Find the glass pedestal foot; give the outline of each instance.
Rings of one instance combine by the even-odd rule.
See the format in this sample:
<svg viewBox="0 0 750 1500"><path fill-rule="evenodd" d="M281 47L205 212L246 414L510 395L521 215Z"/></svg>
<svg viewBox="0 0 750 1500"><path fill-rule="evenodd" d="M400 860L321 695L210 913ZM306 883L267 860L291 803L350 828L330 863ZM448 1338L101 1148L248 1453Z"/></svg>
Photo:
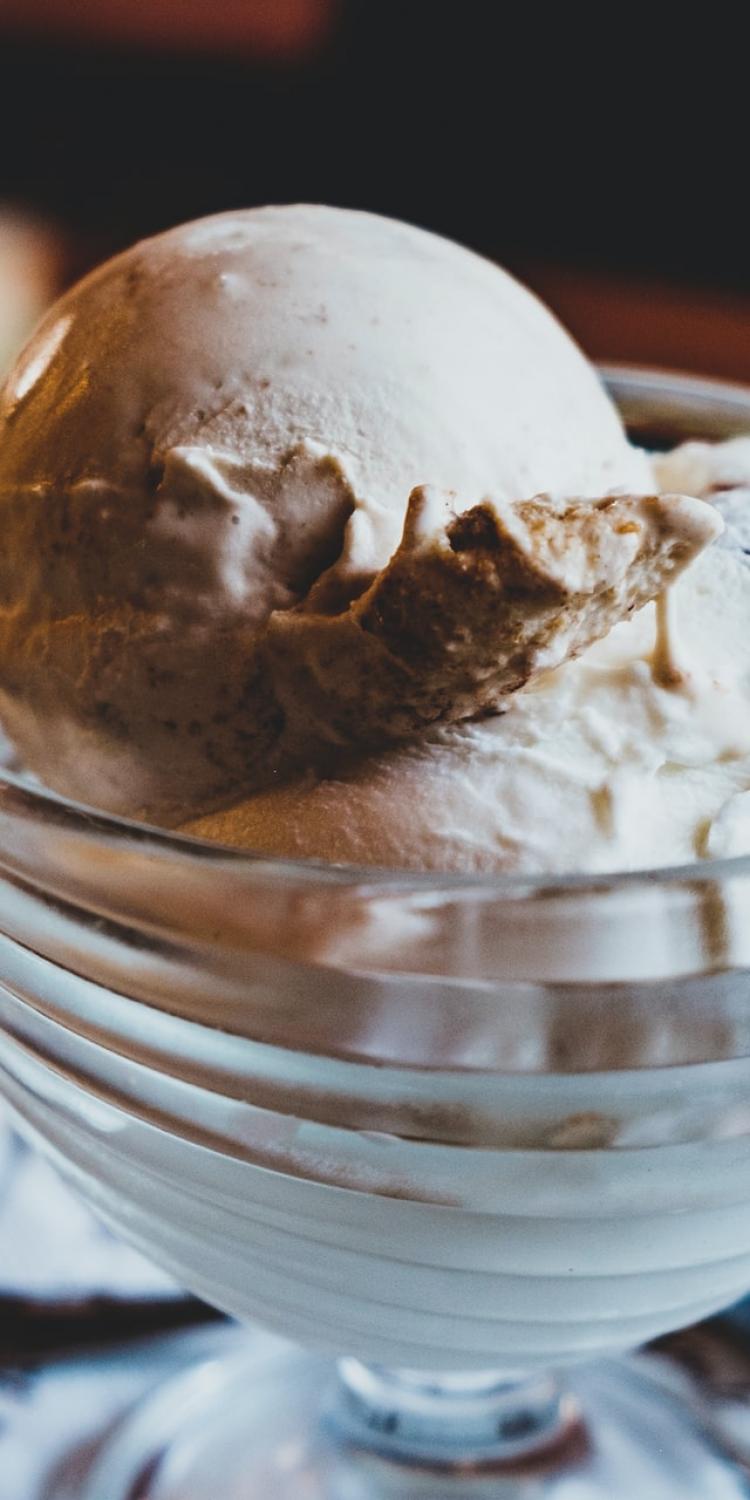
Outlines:
<svg viewBox="0 0 750 1500"><path fill-rule="evenodd" d="M561 1389L546 1375L519 1382L497 1377L426 1377L403 1371L395 1376L344 1361L339 1374L335 1362L299 1351L270 1337L237 1334L219 1340L217 1357L172 1380L136 1408L105 1447L84 1491L84 1500L518 1500L704 1500L749 1500L750 1482L740 1464L722 1449L697 1401L686 1387L660 1376L658 1361L639 1357L569 1371Z"/></svg>

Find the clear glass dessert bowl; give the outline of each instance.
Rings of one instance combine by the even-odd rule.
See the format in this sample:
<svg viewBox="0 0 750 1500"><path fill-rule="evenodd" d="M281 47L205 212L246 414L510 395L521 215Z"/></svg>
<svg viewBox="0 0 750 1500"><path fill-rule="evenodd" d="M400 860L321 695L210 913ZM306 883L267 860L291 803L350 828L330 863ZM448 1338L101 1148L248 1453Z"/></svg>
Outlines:
<svg viewBox="0 0 750 1500"><path fill-rule="evenodd" d="M700 1497L749 1493L691 1400L619 1354L723 1307L750 1288L750 857L643 874L529 881L365 871L256 858L94 813L40 790L9 771L0 782L0 1085L21 1124L107 1222L209 1302L280 1337L220 1336L223 1353L167 1390L125 1424L89 1481L88 1500L222 1500L499 1495ZM618 371L607 376L628 420L652 441L750 431L750 390L648 372Z"/></svg>

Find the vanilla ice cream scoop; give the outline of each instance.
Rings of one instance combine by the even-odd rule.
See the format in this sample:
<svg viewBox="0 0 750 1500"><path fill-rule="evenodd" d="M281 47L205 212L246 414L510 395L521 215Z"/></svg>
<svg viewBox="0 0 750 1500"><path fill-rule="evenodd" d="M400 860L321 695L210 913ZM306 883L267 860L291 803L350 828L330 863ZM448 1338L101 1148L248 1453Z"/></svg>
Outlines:
<svg viewBox="0 0 750 1500"><path fill-rule="evenodd" d="M577 651L667 583L716 532L711 509L698 501L656 499L647 458L628 445L615 412L585 359L549 313L508 275L465 250L412 227L364 214L303 206L227 214L182 227L136 246L90 275L53 308L21 356L0 395L0 717L27 764L58 790L111 809L172 820L227 802L325 751L413 736L428 724L484 712L538 671ZM571 556L589 557L584 586L573 584L561 564L569 541ZM619 495L588 515L579 502ZM424 497L439 492L437 521ZM439 576L440 618L430 590ZM596 545L581 541L593 524Z"/></svg>

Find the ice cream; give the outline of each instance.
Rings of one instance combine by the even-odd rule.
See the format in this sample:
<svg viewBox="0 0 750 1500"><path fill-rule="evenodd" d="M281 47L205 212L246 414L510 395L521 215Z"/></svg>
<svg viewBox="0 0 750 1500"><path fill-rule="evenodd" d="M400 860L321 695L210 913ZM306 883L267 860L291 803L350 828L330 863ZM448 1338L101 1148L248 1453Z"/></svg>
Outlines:
<svg viewBox="0 0 750 1500"><path fill-rule="evenodd" d="M56 305L27 347L0 397L0 505L4 542L0 573L0 715L27 763L55 788L111 809L169 819L227 802L277 775L286 758L309 757L336 717L335 684L327 683L325 711L295 714L303 701L292 606L330 617L363 597L401 540L411 492L419 485L453 491L452 510L462 515L487 498L504 510L548 490L566 501L653 488L645 457L627 445L617 417L588 364L551 315L507 275L468 252L416 229L364 214L299 206L222 215L147 241L97 270ZM364 724L364 744L411 734L428 722L496 704L490 684L474 705L479 676L467 651L469 679L425 688L407 715L401 671L399 703L381 704L382 725ZM621 499L613 513L609 560L618 574L618 609L642 601L641 555ZM359 698L331 738L346 745L363 727ZM688 505L673 512L676 532L708 524ZM674 565L657 544L645 563ZM309 700L320 669L319 652L307 676ZM608 576L587 580L596 604ZM275 692L285 671L295 676L291 693ZM347 655L336 637L337 676ZM540 664L538 651L519 679Z"/></svg>
<svg viewBox="0 0 750 1500"><path fill-rule="evenodd" d="M272 852L446 869L598 868L698 854L707 824L731 797L744 795L750 712L741 687L748 606L740 587L728 637L712 641L732 667L719 673L713 652L690 674L654 658L648 617L619 624L663 593L722 528L714 506L656 485L647 456L631 447L592 369L549 312L502 271L457 246L405 225L362 214L306 206L221 215L145 242L97 270L56 305L25 350L0 395L0 716L26 763L56 789L104 806ZM726 595L728 580L688 573L688 610L703 648L712 588ZM631 808L647 809L653 792L657 813L637 836ZM691 773L657 789L659 769L683 763Z"/></svg>

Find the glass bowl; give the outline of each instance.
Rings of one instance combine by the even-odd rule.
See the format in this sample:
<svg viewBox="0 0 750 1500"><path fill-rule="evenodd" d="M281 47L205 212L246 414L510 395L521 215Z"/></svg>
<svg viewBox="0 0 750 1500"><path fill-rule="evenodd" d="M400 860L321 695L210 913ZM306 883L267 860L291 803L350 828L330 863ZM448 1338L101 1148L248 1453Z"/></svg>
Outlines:
<svg viewBox="0 0 750 1500"><path fill-rule="evenodd" d="M102 815L53 796L9 771L0 782L0 1085L20 1123L107 1223L216 1307L315 1352L303 1354L274 1338L231 1335L232 1348L161 1396L123 1428L89 1483L88 1500L223 1500L498 1495L681 1497L748 1493L692 1406L630 1360L614 1366L608 1358L723 1307L750 1287L750 858L630 875L533 880L425 876L257 858ZM750 390L625 368L605 374L631 428L653 444L750 430Z"/></svg>

